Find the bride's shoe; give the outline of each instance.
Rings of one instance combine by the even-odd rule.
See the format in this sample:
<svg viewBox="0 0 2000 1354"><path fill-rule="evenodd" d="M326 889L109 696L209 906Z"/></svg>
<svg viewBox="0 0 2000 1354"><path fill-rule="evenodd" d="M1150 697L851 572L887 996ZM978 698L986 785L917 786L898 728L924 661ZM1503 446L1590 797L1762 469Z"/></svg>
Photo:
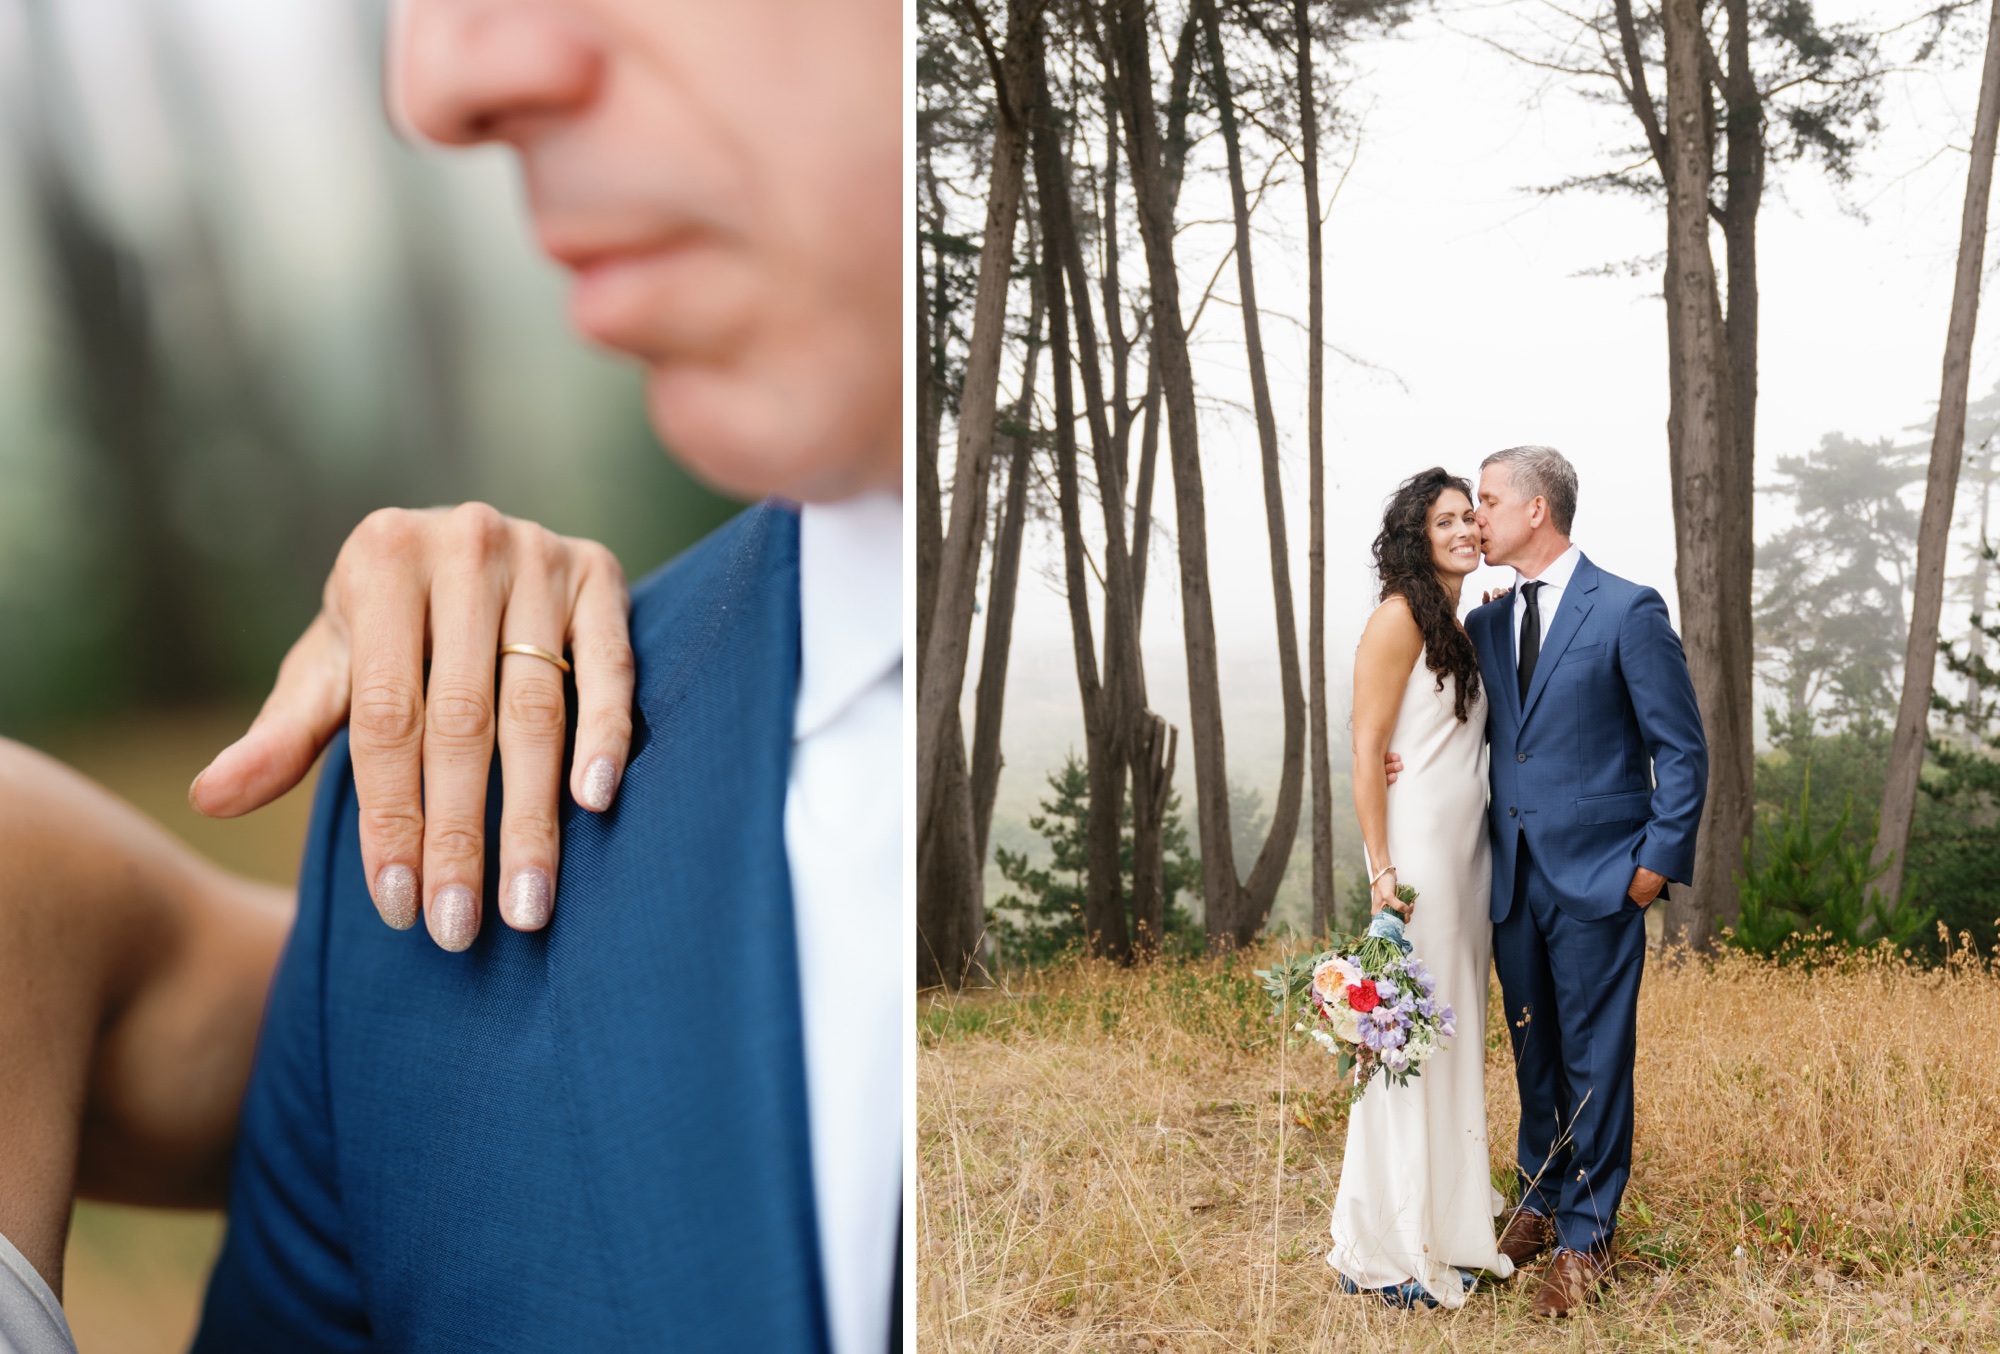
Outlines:
<svg viewBox="0 0 2000 1354"><path fill-rule="evenodd" d="M1413 1279L1396 1286L1362 1289L1343 1273L1337 1271L1342 1293L1350 1295L1369 1294L1377 1297L1388 1306L1412 1311L1418 1307L1435 1308L1441 1305L1422 1284ZM1477 1285L1477 1276L1464 1270L1456 1270L1468 1296Z"/></svg>

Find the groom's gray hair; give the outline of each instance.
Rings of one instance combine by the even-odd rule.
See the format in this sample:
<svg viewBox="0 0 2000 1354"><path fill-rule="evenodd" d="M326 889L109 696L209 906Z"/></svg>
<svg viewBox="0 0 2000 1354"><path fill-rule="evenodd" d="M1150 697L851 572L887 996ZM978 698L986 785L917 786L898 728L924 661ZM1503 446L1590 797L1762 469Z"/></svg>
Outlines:
<svg viewBox="0 0 2000 1354"><path fill-rule="evenodd" d="M1540 495L1548 501L1553 526L1566 538L1570 533L1577 501L1578 479L1574 466L1562 453L1551 447L1539 445L1521 445L1500 450L1486 457L1481 464L1481 471L1496 464L1506 466L1516 489L1528 497Z"/></svg>

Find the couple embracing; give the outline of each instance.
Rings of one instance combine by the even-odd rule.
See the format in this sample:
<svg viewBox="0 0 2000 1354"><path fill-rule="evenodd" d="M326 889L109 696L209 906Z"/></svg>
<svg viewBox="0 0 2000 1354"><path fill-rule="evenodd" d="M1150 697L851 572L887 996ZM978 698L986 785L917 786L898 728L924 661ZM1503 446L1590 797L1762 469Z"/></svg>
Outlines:
<svg viewBox="0 0 2000 1354"><path fill-rule="evenodd" d="M1484 460L1477 491L1440 468L1414 475L1390 499L1374 549L1382 596L1358 647L1354 687L1354 794L1370 870L1372 910L1407 911L1408 937L1438 979L1437 999L1460 1012L1460 1036L1405 1087L1378 1080L1352 1109L1327 1258L1348 1291L1372 1292L1394 1305L1461 1306L1480 1273L1499 1280L1552 1251L1532 1304L1536 1316L1562 1317L1587 1300L1610 1270L1617 1213L1631 1168L1636 1011L1646 944L1644 914L1671 881L1691 879L1708 766L1702 725L1684 655L1659 592L1600 570L1569 541L1578 481L1569 460L1551 448L1523 445ZM1483 1067L1488 954L1500 978L1521 1106L1517 1158L1520 1201L1494 1235L1504 1202L1490 1181ZM1483 558L1516 569L1521 584L1456 620L1460 589ZM1405 909L1397 884L1413 885L1420 898Z"/></svg>

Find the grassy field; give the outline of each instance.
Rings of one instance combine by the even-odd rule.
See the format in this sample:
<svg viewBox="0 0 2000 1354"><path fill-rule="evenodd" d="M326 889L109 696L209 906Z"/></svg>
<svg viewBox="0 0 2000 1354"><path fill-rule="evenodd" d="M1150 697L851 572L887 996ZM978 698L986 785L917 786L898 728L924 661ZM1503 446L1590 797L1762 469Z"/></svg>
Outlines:
<svg viewBox="0 0 2000 1354"><path fill-rule="evenodd" d="M244 874L283 883L294 881L311 801L310 783L248 818L225 822L205 820L186 806L186 786L212 756L247 727L250 712L214 711L129 718L80 728L43 731L26 739L111 788L217 861ZM185 1349L193 1333L201 1295L222 1238L220 1215L134 1209L85 1203L77 1207L66 1253L65 1306L83 1354L167 1354Z"/></svg>
<svg viewBox="0 0 2000 1354"><path fill-rule="evenodd" d="M1082 963L1010 980L1005 990L921 1002L919 1045L919 1340L926 1350L1752 1350L1982 1350L2000 1348L2000 959L1962 950L1946 968L1926 970L1880 954L1806 971L1731 955L1710 963L1671 953L1651 955L1641 1000L1635 1165L1619 1232L1629 1262L1609 1298L1584 1316L1554 1327L1526 1316L1536 1274L1478 1292L1461 1312L1403 1313L1336 1292L1323 1257L1346 1129L1327 1057L1312 1046L1281 1048L1252 972L1271 952L1131 972ZM1488 1021L1487 1078L1496 1182L1507 1188L1517 1102L1496 1006Z"/></svg>

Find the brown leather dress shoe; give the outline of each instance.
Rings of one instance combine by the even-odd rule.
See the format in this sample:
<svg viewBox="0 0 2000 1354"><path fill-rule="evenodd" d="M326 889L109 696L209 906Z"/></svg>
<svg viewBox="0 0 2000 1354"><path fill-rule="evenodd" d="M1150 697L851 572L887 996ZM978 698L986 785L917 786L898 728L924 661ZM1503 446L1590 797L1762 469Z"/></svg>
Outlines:
<svg viewBox="0 0 2000 1354"><path fill-rule="evenodd" d="M1531 1305L1531 1315L1538 1318L1562 1319L1593 1297L1608 1269L1607 1257L1563 1248L1557 1251L1542 1284Z"/></svg>
<svg viewBox="0 0 2000 1354"><path fill-rule="evenodd" d="M1518 1268L1525 1265L1546 1250L1554 1242L1554 1230L1550 1219L1526 1209L1517 1207L1510 1216L1497 1244L1497 1249Z"/></svg>

